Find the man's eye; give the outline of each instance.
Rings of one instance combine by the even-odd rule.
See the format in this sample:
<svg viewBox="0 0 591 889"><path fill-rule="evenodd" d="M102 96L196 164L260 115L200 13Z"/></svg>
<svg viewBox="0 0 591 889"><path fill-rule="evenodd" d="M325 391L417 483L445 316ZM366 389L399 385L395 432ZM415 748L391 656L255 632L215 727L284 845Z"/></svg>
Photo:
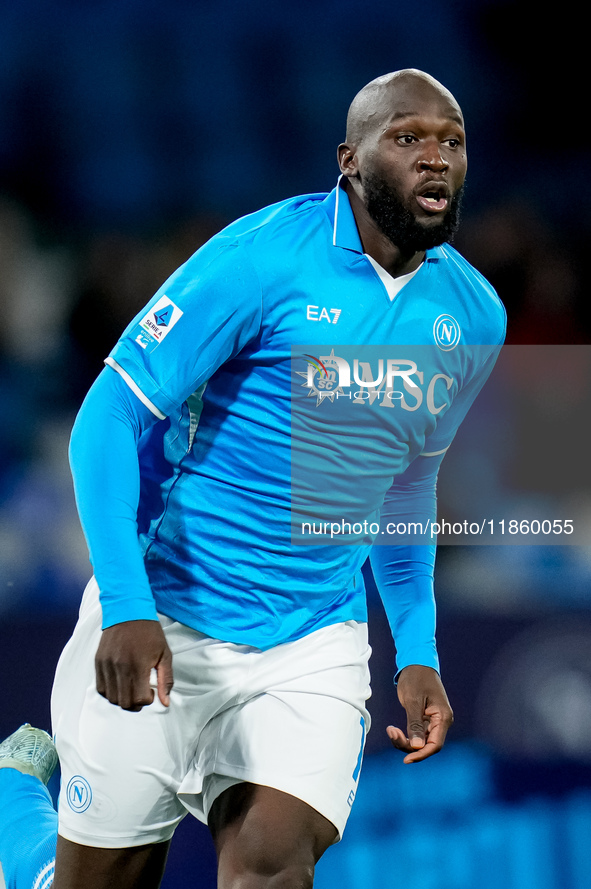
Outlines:
<svg viewBox="0 0 591 889"><path fill-rule="evenodd" d="M416 141L416 137L411 134L402 134L397 137L400 143L405 145L409 145Z"/></svg>
<svg viewBox="0 0 591 889"><path fill-rule="evenodd" d="M460 144L460 140L455 138L452 138L445 140L449 147L453 149L457 148Z"/></svg>

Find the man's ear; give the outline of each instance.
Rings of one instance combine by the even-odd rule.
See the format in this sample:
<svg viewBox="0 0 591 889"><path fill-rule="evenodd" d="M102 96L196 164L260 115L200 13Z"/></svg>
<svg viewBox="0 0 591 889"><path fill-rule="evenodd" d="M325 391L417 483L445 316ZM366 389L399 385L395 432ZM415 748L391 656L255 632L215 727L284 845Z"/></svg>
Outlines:
<svg viewBox="0 0 591 889"><path fill-rule="evenodd" d="M356 177L358 174L358 165L357 156L355 148L347 143L342 143L338 146L337 153L337 157L340 170L343 175L352 178Z"/></svg>

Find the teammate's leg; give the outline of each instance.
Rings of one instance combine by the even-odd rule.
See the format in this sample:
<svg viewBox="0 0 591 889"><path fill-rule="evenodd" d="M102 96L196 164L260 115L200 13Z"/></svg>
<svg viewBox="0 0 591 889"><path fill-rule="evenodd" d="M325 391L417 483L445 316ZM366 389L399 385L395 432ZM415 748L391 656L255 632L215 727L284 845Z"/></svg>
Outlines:
<svg viewBox="0 0 591 889"><path fill-rule="evenodd" d="M218 857L218 889L309 889L313 884L315 864L324 852L336 839L337 831L334 825L314 809L299 799L269 787L240 783L223 792L213 805L208 819Z"/></svg>
<svg viewBox="0 0 591 889"><path fill-rule="evenodd" d="M46 785L58 762L57 753L49 734L25 724L0 745L0 861L6 889L49 889L53 882L54 889L86 889L90 885L96 889L158 889L162 878L169 846L169 841L126 849L106 849L80 845L57 836L58 818Z"/></svg>
<svg viewBox="0 0 591 889"><path fill-rule="evenodd" d="M101 849L77 844L57 836L58 816L45 785L57 765L58 758L51 737L41 730L24 725L0 745L0 851L1 875L7 889L49 889L53 882L54 889L62 887L103 889L157 889L161 882L170 841L127 849Z"/></svg>
<svg viewBox="0 0 591 889"><path fill-rule="evenodd" d="M41 730L24 725L5 740L0 747L0 887L3 879L7 889L47 889L51 884L54 868L58 818L46 785L57 764L57 756L51 737Z"/></svg>

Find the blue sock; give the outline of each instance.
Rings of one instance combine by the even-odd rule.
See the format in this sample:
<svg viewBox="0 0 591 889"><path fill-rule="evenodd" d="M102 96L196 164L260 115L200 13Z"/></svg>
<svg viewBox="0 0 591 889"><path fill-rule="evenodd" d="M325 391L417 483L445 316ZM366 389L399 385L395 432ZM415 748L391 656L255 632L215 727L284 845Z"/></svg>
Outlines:
<svg viewBox="0 0 591 889"><path fill-rule="evenodd" d="M58 817L48 790L39 779L10 768L0 768L0 861L7 889L48 889L53 880L58 824Z"/></svg>

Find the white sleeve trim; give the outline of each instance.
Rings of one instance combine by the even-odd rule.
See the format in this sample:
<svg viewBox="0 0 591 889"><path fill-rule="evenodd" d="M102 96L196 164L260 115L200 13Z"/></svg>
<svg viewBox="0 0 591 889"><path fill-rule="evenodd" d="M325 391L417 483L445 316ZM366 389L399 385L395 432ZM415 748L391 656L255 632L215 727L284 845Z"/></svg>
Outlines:
<svg viewBox="0 0 591 889"><path fill-rule="evenodd" d="M449 446L445 447L447 448L433 452L423 452L419 455L422 456L429 457L438 456L445 453L449 448Z"/></svg>
<svg viewBox="0 0 591 889"><path fill-rule="evenodd" d="M106 358L104 363L114 369L123 379L132 391L140 400L158 419L162 420L166 419L166 415L161 412L144 394L131 377L111 356Z"/></svg>

